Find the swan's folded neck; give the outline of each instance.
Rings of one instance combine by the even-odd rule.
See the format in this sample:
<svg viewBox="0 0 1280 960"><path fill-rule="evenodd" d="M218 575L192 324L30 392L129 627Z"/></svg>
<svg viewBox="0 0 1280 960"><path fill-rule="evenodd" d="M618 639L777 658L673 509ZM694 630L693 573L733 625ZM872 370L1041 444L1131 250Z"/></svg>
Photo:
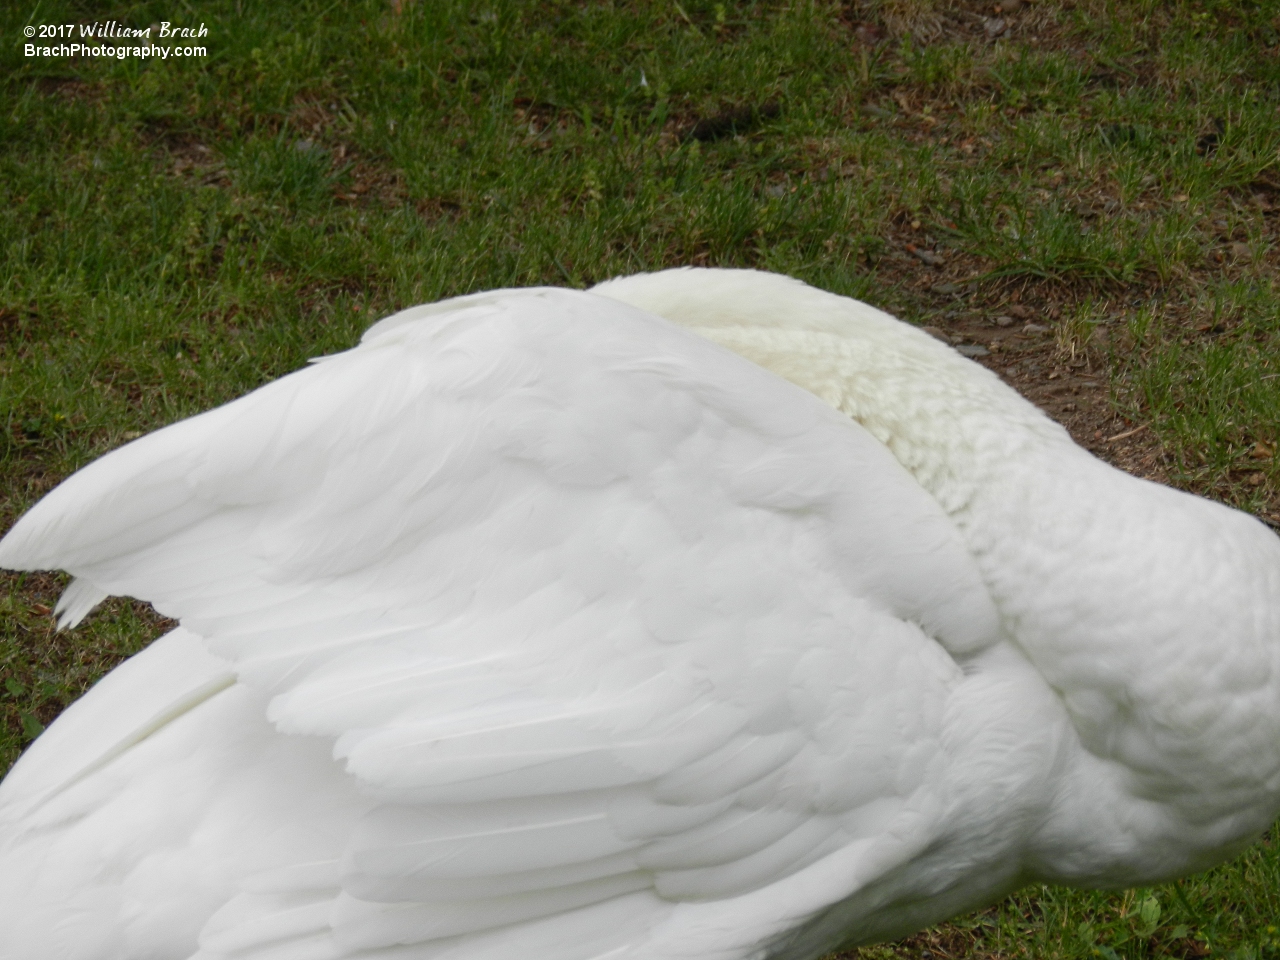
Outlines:
<svg viewBox="0 0 1280 960"><path fill-rule="evenodd" d="M674 270L619 279L599 285L593 291L643 308L722 345L802 387L859 422L881 441L958 522L991 475L1039 449L1078 452L1064 430L986 371L924 333L864 303L826 293L789 278L754 271Z"/></svg>
<svg viewBox="0 0 1280 960"><path fill-rule="evenodd" d="M595 291L665 317L793 381L859 422L883 443L953 519L975 560L1014 640L1061 698L1086 750L1112 768L1131 796L1163 805L1178 826L1197 822L1212 834L1202 842L1221 845L1229 836L1266 827L1280 802L1280 541L1252 518L1210 502L1128 476L1100 462L1075 445L1064 430L987 371L925 334L873 308L775 275L743 271L671 271L604 283Z"/></svg>

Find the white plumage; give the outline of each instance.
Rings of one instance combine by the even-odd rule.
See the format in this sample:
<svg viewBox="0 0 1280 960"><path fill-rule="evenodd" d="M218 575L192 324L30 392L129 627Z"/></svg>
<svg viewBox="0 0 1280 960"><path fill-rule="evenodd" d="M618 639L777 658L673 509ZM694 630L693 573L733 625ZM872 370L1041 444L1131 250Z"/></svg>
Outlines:
<svg viewBox="0 0 1280 960"><path fill-rule="evenodd" d="M1280 542L1258 522L1222 506L1118 473L1074 446L1064 431L977 365L884 313L782 277L746 271L681 270L611 281L588 293L551 289L497 291L406 310L372 327L359 346L109 454L53 490L0 541L0 566L74 573L59 611L72 624L108 593L142 597L182 625L105 678L34 743L0 788L0 958L73 960L582 960L811 958L835 947L904 934L1035 880L1122 887L1204 868L1241 848L1280 811Z"/></svg>

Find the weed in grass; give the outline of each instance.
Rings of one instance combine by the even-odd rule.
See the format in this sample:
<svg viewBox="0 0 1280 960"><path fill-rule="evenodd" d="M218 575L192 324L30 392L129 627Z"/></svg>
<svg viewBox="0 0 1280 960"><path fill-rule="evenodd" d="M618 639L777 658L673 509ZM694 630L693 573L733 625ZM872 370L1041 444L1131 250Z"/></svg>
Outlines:
<svg viewBox="0 0 1280 960"><path fill-rule="evenodd" d="M1063 317L1054 329L1057 352L1069 361L1075 361L1077 357L1085 355L1088 351L1101 318L1093 300L1086 300L1078 305L1068 316Z"/></svg>

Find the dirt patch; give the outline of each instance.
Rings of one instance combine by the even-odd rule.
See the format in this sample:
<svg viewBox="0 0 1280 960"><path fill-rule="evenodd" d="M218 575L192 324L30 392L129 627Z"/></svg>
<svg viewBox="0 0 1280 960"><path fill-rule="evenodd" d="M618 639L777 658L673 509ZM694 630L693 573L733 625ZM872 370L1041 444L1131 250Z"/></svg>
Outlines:
<svg viewBox="0 0 1280 960"><path fill-rule="evenodd" d="M948 317L946 312L929 323L924 329L989 369L1069 431L1075 442L1100 458L1135 475L1167 484L1167 466L1160 445L1144 424L1130 420L1118 411L1112 393L1107 359L1098 347L1076 347L1064 338L1063 325L1052 314L1062 313L1058 304L1024 303L1020 299L956 310L957 316Z"/></svg>
<svg viewBox="0 0 1280 960"><path fill-rule="evenodd" d="M41 76L35 79L36 89L44 96L57 97L68 102L96 102L104 99L104 91L101 84L87 82L74 77Z"/></svg>
<svg viewBox="0 0 1280 960"><path fill-rule="evenodd" d="M1056 9L1052 5L1021 0L970 0L942 4L922 3L917 0L893 0L871 4L863 0L853 0L842 7L840 19L853 33L857 43L872 47L886 40L895 40L909 34L918 43L993 43L1015 39L1028 40L1036 43L1056 39L1059 29Z"/></svg>
<svg viewBox="0 0 1280 960"><path fill-rule="evenodd" d="M20 336L22 332L22 313L16 308L0 308L0 345Z"/></svg>
<svg viewBox="0 0 1280 960"><path fill-rule="evenodd" d="M231 179L222 156L198 140L185 137L177 137L166 141L168 165L173 175L186 180L190 185L226 187L231 186Z"/></svg>
<svg viewBox="0 0 1280 960"><path fill-rule="evenodd" d="M35 306L18 305L0 306L0 353L3 353L5 346L12 347L20 343L28 345L36 341L38 332L42 331L46 318L42 316Z"/></svg>

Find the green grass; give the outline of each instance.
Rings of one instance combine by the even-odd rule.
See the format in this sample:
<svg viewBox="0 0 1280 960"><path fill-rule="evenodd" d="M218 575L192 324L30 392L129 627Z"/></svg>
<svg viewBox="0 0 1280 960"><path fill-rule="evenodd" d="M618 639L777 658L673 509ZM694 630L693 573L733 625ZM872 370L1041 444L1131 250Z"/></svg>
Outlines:
<svg viewBox="0 0 1280 960"><path fill-rule="evenodd" d="M1280 2L1042 1L1005 16L1012 32L992 41L982 25L992 5L919 0L869 2L408 2L399 14L383 3L201 4L208 58L140 61L27 60L18 41L30 8L0 10L0 349L0 529L71 471L132 436L227 400L354 340L374 318L405 305L496 286L546 283L584 286L613 275L684 263L764 267L873 302L919 323L957 307L939 283L959 285L966 316L991 317L1015 294L1052 310L1061 347L1086 350L1109 372L1114 405L1158 441L1170 481L1267 516L1280 518L1280 305L1275 286L1280 188ZM1126 895L1037 889L904 944L865 950L865 956L944 954L1045 957L1280 956L1280 856L1264 842L1239 861L1181 885ZM0 769L96 677L162 629L143 606L115 600L69 637L47 627L57 580L9 576L0 601ZM31 23L119 21L140 26L180 16L171 5L43 2ZM686 136L698 119L774 102L779 112L705 143ZM947 265L932 271L905 252L907 242L939 251Z"/></svg>

